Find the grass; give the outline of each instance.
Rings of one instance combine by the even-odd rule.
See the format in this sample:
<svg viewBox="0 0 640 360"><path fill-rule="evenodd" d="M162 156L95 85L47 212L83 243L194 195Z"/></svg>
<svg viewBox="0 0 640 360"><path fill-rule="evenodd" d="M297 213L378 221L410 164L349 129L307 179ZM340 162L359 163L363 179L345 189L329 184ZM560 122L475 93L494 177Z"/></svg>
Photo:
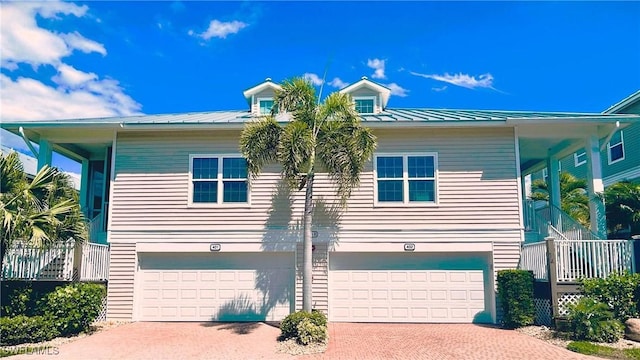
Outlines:
<svg viewBox="0 0 640 360"><path fill-rule="evenodd" d="M606 346L595 344L585 341L575 341L567 344L567 349L571 351L587 355L592 355L604 358L619 360L640 360L640 348L626 349L618 349Z"/></svg>

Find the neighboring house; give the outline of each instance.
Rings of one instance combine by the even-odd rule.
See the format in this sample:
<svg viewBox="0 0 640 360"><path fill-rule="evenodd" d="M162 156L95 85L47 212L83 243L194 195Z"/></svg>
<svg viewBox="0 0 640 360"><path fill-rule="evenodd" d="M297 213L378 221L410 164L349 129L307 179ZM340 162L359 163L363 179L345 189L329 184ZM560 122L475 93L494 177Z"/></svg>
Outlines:
<svg viewBox="0 0 640 360"><path fill-rule="evenodd" d="M640 179L640 124L633 124L614 132L602 142L601 147L602 170L604 186L606 187L622 180L635 180ZM586 178L587 170L586 152L583 147L576 152L560 160L559 169L570 173L579 178ZM606 109L603 114L640 114L640 90ZM532 181L538 179L544 179L548 176L546 168L532 175Z"/></svg>
<svg viewBox="0 0 640 360"><path fill-rule="evenodd" d="M336 210L331 182L319 174L315 186L313 307L327 313L331 321L379 322L496 322L495 272L517 267L525 231L521 177L584 146L586 138L592 149L613 130L618 120L622 125L639 121L640 116L632 115L426 109L388 109L390 90L365 78L340 91L351 94L366 126L373 129L378 139L378 148L342 213ZM269 80L245 91L249 110L107 118L3 122L1 127L16 133L21 126L29 139L40 144L40 149L62 148L83 162L83 193L97 195L88 203L94 214L107 214L106 231L111 250L107 319L157 321L278 320L302 306L301 285L302 252L300 224L304 194L288 192L281 183L278 166L267 167L257 179L248 178L245 160L240 157L238 140L245 123L271 110L277 84ZM594 190L602 186L597 166L590 178ZM592 150L587 161L599 162L599 152ZM278 121L287 122L287 113L277 115ZM593 211L602 211L601 204L592 203Z"/></svg>

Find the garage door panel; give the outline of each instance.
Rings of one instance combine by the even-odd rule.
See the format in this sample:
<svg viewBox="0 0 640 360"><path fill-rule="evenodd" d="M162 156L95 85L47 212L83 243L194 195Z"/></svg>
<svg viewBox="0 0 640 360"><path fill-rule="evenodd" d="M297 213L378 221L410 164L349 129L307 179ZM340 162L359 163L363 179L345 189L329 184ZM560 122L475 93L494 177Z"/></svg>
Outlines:
<svg viewBox="0 0 640 360"><path fill-rule="evenodd" d="M214 320L237 321L280 320L290 313L294 288L293 253L255 254L229 255L230 259L222 259L228 255L216 256L207 254L212 269L204 269L203 256L199 254L173 254L175 258L168 258L163 254L141 254L141 270L138 274L140 293L138 300L138 316L140 320L153 321L210 321ZM174 261L174 266L186 266L186 268L169 269L165 261ZM218 269L220 263L226 264L232 269ZM233 259L242 260L244 264L233 264ZM186 260L193 255L195 266ZM161 264L163 269L154 269L152 266ZM250 263L253 268L248 268L246 262ZM276 298L267 299L268 295Z"/></svg>
<svg viewBox="0 0 640 360"><path fill-rule="evenodd" d="M393 255L391 261L386 262L386 254L343 254L330 256L330 266L329 285L330 303L329 316L331 321L413 322L472 322L479 313L487 314L485 299L486 266L482 266L483 262L470 255L459 259L450 259L450 264L444 259L435 260L426 255L408 254L409 262L417 266L424 265L424 268L402 269L401 255ZM433 268L434 264L443 268Z"/></svg>

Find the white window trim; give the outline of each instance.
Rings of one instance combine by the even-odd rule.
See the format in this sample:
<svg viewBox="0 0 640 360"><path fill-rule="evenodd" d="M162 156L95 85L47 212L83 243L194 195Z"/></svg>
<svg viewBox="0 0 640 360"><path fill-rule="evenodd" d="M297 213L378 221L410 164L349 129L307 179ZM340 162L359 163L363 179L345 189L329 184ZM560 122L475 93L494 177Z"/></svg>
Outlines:
<svg viewBox="0 0 640 360"><path fill-rule="evenodd" d="M257 100L257 114L260 115L270 115L270 113L266 114L261 113L261 101L274 101L274 106L275 104L274 98L270 97L258 97Z"/></svg>
<svg viewBox="0 0 640 360"><path fill-rule="evenodd" d="M623 131L619 129L620 133L620 142L612 146L611 142L607 143L607 149L608 165L614 164L616 163L624 160L626 156L626 153L624 149L624 140ZM618 159L612 161L611 154L611 149L616 146L618 146L619 144L622 148L622 157Z"/></svg>
<svg viewBox="0 0 640 360"><path fill-rule="evenodd" d="M359 113L357 114L366 115L374 114L376 113L377 101L377 96L355 96L353 97L354 105L354 109L355 107L355 101L358 100L373 100L373 103L372 112L368 113Z"/></svg>
<svg viewBox="0 0 640 360"><path fill-rule="evenodd" d="M439 179L438 156L438 152L403 152L401 153L378 153L374 155L373 162L374 206L379 207L433 207L439 205ZM428 202L409 202L408 169L408 156L432 156L434 159L434 201ZM403 202L378 202L378 186L377 165L377 157L403 157Z"/></svg>
<svg viewBox="0 0 640 360"><path fill-rule="evenodd" d="M249 174L247 177L247 202L223 202L224 192L223 181L226 181L222 177L223 168L222 163L224 158L244 158L239 154L226 153L224 154L189 154L189 174L188 197L188 207L200 208L225 207L245 208L251 206L251 184ZM209 180L213 181L217 181L217 191L218 201L214 203L202 202L193 202L194 181L193 176L193 158L218 158L218 178ZM225 179L228 181L235 181L232 179ZM207 181L207 179L201 179L203 181ZM196 179L197 182L200 179Z"/></svg>
<svg viewBox="0 0 640 360"><path fill-rule="evenodd" d="M578 167L587 163L586 154L586 150L584 151L579 151L574 153L574 166L577 167ZM584 160L580 161L579 158L582 155L584 155Z"/></svg>

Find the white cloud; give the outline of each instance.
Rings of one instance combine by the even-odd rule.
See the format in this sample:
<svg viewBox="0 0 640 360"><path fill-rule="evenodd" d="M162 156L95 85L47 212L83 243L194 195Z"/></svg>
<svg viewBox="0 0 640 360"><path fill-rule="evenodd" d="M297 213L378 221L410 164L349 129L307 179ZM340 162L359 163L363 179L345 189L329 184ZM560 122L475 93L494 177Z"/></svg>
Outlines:
<svg viewBox="0 0 640 360"><path fill-rule="evenodd" d="M367 64L367 66L375 70L373 74L372 73L372 78L379 79L384 79L386 78L385 73L385 60L375 58L373 59L368 59Z"/></svg>
<svg viewBox="0 0 640 360"><path fill-rule="evenodd" d="M305 73L304 75L303 73L303 78L308 81L315 86L319 86L323 84L324 82L317 74L313 73Z"/></svg>
<svg viewBox="0 0 640 360"><path fill-rule="evenodd" d="M0 74L0 101L1 115L3 119L12 120L53 119L122 116L139 113L141 106L130 97L124 93L117 81L110 79L97 80L93 79L81 85L77 83L75 87L69 88L62 86L54 88L34 79L21 77L14 81L4 74Z"/></svg>
<svg viewBox="0 0 640 360"><path fill-rule="evenodd" d="M52 80L59 85L63 86L72 87L72 88L76 87L93 80L95 80L99 77L94 73L86 73L78 70L71 66L65 64L61 64L58 68L58 74L53 77Z"/></svg>
<svg viewBox="0 0 640 360"><path fill-rule="evenodd" d="M85 53L97 52L104 56L108 55L103 45L97 42L88 39L84 37L77 32L66 34L61 35L68 45Z"/></svg>
<svg viewBox="0 0 640 360"><path fill-rule="evenodd" d="M56 74L51 78L56 85L52 86L39 79L23 77L12 77L8 74L0 74L0 118L7 120L20 120L74 118L127 115L139 113L141 105L127 95L115 79L101 78L97 73L81 71L62 60L77 49L85 53L97 52L106 57L107 51L103 45L76 32L65 34L56 33L39 26L36 21L36 17L57 18L62 15L86 16L88 6L78 6L73 3L53 2L37 3L3 3L0 21L2 56L1 68L11 70L17 68L18 64L31 64L39 75L43 74L39 67L45 67L45 73L52 68L56 70Z"/></svg>
<svg viewBox="0 0 640 360"><path fill-rule="evenodd" d="M17 68L17 63L27 63L35 67L44 64L58 64L62 58L70 54L76 49L85 52L98 52L105 55L106 51L102 45L94 41L88 40L76 32L69 34L58 34L38 26L36 19L36 14L46 18L57 18L59 14L81 17L85 15L88 9L86 5L81 7L71 3L53 2L19 2L3 3L0 15L0 46L2 50L2 56L1 67L11 70Z"/></svg>
<svg viewBox="0 0 640 360"><path fill-rule="evenodd" d="M396 83L390 83L384 85L389 88L391 90L391 94L397 96L404 97L408 96L408 94L409 90L403 88L399 85Z"/></svg>
<svg viewBox="0 0 640 360"><path fill-rule="evenodd" d="M439 92L445 91L448 87L449 86L445 85L441 87L432 87L432 91Z"/></svg>
<svg viewBox="0 0 640 360"><path fill-rule="evenodd" d="M432 74L424 74L413 72L409 72L413 75L431 79L470 89L481 88L486 88L493 89L493 76L489 73L483 74L476 77L461 73L455 74L451 74L445 73L444 75Z"/></svg>
<svg viewBox="0 0 640 360"><path fill-rule="evenodd" d="M349 84L336 77L334 79L327 83L330 85L336 88L338 88L340 89L345 87Z"/></svg>
<svg viewBox="0 0 640 360"><path fill-rule="evenodd" d="M192 30L189 31L189 35L196 35L204 39L204 40L208 40L214 37L224 39L230 34L236 34L242 29L248 26L246 23L236 20L228 22L223 22L214 19L210 23L208 29L204 32L200 34L197 34Z"/></svg>

